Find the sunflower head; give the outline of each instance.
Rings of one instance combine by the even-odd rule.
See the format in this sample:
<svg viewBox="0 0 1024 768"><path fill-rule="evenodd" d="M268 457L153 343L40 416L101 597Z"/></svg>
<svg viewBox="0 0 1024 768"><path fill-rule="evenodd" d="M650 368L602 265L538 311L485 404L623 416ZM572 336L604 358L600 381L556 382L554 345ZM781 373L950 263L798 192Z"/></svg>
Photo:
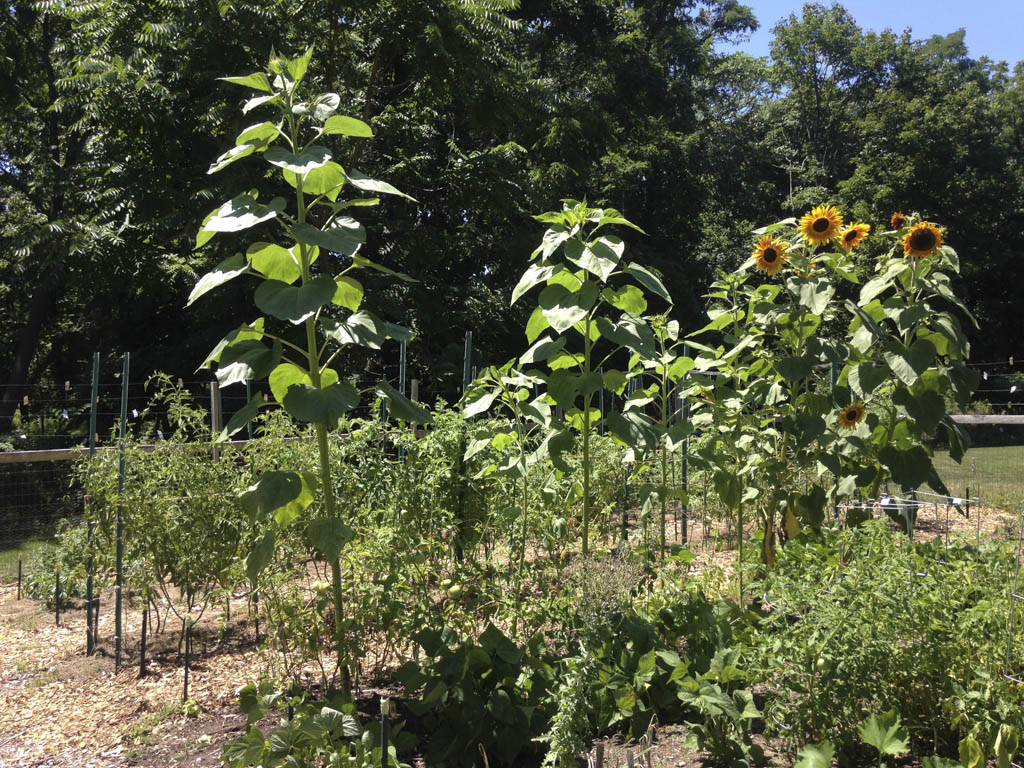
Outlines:
<svg viewBox="0 0 1024 768"><path fill-rule="evenodd" d="M849 250L859 245L867 236L870 230L870 225L861 223L859 224L851 224L842 230L839 236L839 241L843 248Z"/></svg>
<svg viewBox="0 0 1024 768"><path fill-rule="evenodd" d="M907 224L907 217L901 212L897 211L892 215L890 223L893 230L901 230Z"/></svg>
<svg viewBox="0 0 1024 768"><path fill-rule="evenodd" d="M799 231L806 241L814 245L824 244L834 239L843 225L843 219L841 213L833 206L818 205L810 212L802 217L799 224Z"/></svg>
<svg viewBox="0 0 1024 768"><path fill-rule="evenodd" d="M839 415L839 426L845 429L853 430L862 422L865 416L865 411L863 405L859 403L854 403L842 409Z"/></svg>
<svg viewBox="0 0 1024 768"><path fill-rule="evenodd" d="M756 261L756 268L770 275L776 275L782 268L787 258L786 253L789 246L788 242L773 238L769 235L763 235L757 242L752 255Z"/></svg>
<svg viewBox="0 0 1024 768"><path fill-rule="evenodd" d="M926 257L935 253L943 244L943 230L936 225L926 221L922 221L911 226L903 238L904 255L914 258Z"/></svg>

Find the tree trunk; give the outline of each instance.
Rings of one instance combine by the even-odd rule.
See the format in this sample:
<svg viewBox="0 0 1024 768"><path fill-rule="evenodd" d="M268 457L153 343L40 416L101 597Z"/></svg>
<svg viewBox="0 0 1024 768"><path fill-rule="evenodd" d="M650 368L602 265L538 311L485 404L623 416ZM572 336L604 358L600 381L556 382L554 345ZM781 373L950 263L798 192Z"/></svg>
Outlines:
<svg viewBox="0 0 1024 768"><path fill-rule="evenodd" d="M42 330L52 311L55 288L40 286L31 299L28 318L20 333L18 343L0 399L0 434L12 430L14 413L22 399L28 379L29 369L35 354Z"/></svg>

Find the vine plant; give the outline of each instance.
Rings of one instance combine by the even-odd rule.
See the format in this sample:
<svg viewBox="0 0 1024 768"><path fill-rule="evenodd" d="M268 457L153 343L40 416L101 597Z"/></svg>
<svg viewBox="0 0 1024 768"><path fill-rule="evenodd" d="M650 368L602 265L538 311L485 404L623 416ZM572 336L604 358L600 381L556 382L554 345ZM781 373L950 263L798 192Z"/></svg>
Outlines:
<svg viewBox="0 0 1024 768"><path fill-rule="evenodd" d="M198 249L220 233L233 233L276 225L285 245L258 239L199 279L189 298L189 305L224 282L245 274L261 279L252 299L262 315L228 333L202 365L217 364L216 375L221 387L267 377L274 403L265 403L261 391L227 423L222 439L242 429L264 405L279 404L295 421L312 424L318 452L318 474L268 470L243 494L242 501L253 522L266 526L246 560L247 574L254 583L272 559L278 532L302 517L307 543L331 565L337 664L347 691L349 680L344 633L340 551L354 536L341 517L331 477L328 436L344 414L359 404L362 393L330 366L343 346L354 344L377 350L388 338L410 338L409 332L361 309L364 289L352 273L366 267L402 280L412 279L373 262L359 252L366 240L364 227L347 213L354 207L378 205L380 198L359 193L376 193L408 197L390 185L341 166L330 148L319 142L333 136L368 139L373 132L366 123L337 113L341 98L335 93L323 93L304 98L301 87L312 55L312 48L293 60L272 53L267 71L222 79L258 92L242 107L245 114L256 109L276 111L276 117L249 125L209 169L211 175L246 157L260 155L291 189L292 205L281 195L261 203L257 190L242 192L207 215L195 240ZM372 389L388 402L391 415L412 422L429 422L429 414L383 381ZM272 334L267 318L283 322L283 330ZM313 505L318 490L323 504Z"/></svg>

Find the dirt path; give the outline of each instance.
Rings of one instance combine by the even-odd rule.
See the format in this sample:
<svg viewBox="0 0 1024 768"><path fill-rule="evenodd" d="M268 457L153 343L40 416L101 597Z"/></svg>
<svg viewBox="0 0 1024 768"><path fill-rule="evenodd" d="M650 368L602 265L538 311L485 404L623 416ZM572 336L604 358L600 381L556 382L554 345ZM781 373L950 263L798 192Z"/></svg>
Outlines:
<svg viewBox="0 0 1024 768"><path fill-rule="evenodd" d="M95 656L85 656L85 613L80 610L64 611L60 625L33 600L17 600L14 586L0 586L0 717L0 768L74 767L79 768L138 765L217 765L223 743L245 727L233 696L238 687L260 675L260 661L244 625L237 620L227 627L224 641L218 646L219 615L204 618L195 641L196 659L192 666L189 697L199 705L186 715L182 707L183 667L177 655L177 633L168 631L150 640L146 677L138 677L140 612L130 611L125 630L127 648L121 672L114 674L112 611L102 611L99 626L100 642ZM237 615L244 615L244 603L239 602Z"/></svg>

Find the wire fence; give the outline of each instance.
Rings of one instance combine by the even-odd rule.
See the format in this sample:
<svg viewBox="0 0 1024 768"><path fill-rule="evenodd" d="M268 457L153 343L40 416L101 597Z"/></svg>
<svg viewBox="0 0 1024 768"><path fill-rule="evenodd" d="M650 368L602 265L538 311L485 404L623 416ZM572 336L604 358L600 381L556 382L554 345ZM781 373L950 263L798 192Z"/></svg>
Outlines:
<svg viewBox="0 0 1024 768"><path fill-rule="evenodd" d="M123 402L127 437L140 442L160 442L173 432L168 409L152 403L156 385L151 381L129 381L126 386L108 372L97 380L95 415L90 410L92 383L88 380L64 382L63 387L27 387L10 435L0 435L0 581L13 581L19 567L28 568L46 549L60 520L82 515L83 494L73 481L72 463L86 455L90 432L90 419L95 418L95 446L99 449L115 447ZM1024 503L1024 423L963 424L972 446L961 463L953 462L948 448L940 442L935 447L935 466L952 497L978 500L976 516L984 515L987 509L1018 511ZM216 430L243 408L258 388L238 385L220 390L210 379L174 379L170 383L210 412L211 421L205 429ZM383 378L418 401L431 404L439 397L453 403L461 394L462 386L450 392L434 382L435 393L406 375L404 355L378 364L374 372L361 375L356 383L362 389L370 389ZM991 409L1014 415L1024 390L1024 378L1019 392L1017 382L1021 377L1012 361L978 366L983 377L979 392L991 388L1001 401ZM486 365L467 335L463 387ZM365 418L374 415L375 399L367 397L351 416ZM609 395L600 402L602 412L615 406L616 397Z"/></svg>

